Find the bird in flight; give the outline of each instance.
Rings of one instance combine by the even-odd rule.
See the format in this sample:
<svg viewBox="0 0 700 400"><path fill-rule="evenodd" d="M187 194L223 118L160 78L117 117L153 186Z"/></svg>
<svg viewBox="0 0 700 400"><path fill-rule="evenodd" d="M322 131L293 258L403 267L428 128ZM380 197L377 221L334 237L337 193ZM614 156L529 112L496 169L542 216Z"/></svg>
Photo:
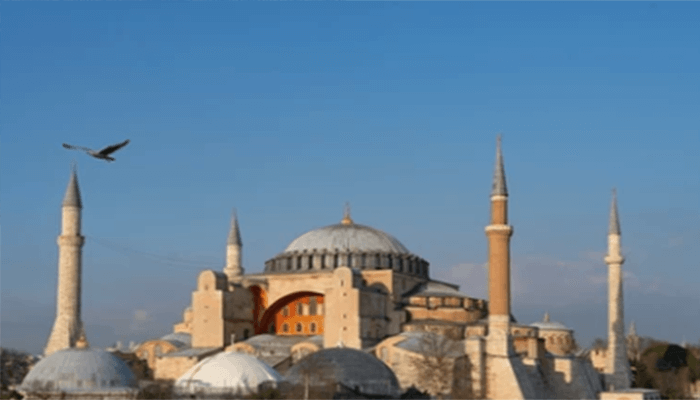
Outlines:
<svg viewBox="0 0 700 400"><path fill-rule="evenodd" d="M131 141L127 139L124 142L108 146L98 151L93 150L85 147L75 146L63 143L63 147L68 149L85 151L88 154L96 158L105 160L109 162L116 160L109 155L114 152L127 145Z"/></svg>

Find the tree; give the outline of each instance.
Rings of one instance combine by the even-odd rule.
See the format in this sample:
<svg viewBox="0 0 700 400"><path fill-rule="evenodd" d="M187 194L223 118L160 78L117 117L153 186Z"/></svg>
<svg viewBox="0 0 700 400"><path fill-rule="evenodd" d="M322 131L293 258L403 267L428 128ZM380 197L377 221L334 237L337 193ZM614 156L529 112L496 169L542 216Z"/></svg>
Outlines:
<svg viewBox="0 0 700 400"><path fill-rule="evenodd" d="M15 386L21 384L22 381L35 361L35 358L27 353L11 349L0 348L0 365L1 369L0 376L0 391L3 393L8 392L11 386Z"/></svg>
<svg viewBox="0 0 700 400"><path fill-rule="evenodd" d="M420 378L419 384L426 390L439 399L451 391L453 384L453 372L455 364L455 354L459 349L458 344L444 336L433 332L425 332L420 339L419 356L411 359L412 366Z"/></svg>
<svg viewBox="0 0 700 400"><path fill-rule="evenodd" d="M292 392L292 398L300 398L307 400L310 398L329 398L333 393L338 379L334 365L321 357L312 355L304 358L298 363L298 371L300 379L299 385ZM302 393L298 393L300 388Z"/></svg>

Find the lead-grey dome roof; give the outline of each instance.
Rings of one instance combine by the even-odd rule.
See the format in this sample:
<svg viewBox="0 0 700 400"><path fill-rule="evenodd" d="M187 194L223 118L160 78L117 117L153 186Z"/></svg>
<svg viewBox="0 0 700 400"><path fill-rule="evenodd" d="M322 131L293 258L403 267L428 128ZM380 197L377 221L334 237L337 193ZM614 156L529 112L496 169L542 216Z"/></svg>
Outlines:
<svg viewBox="0 0 700 400"><path fill-rule="evenodd" d="M125 362L116 356L106 351L95 349L82 349L72 348L56 352L38 362L30 371L24 379L20 388L23 392L33 391L46 392L120 393L136 391L138 384L132 372Z"/></svg>
<svg viewBox="0 0 700 400"><path fill-rule="evenodd" d="M310 231L300 236L291 242L287 247L284 252L320 250L334 251L341 250L349 250L355 252L381 252L388 253L409 254L407 248L392 236L382 231L366 226L352 223L346 224L341 223L324 227Z"/></svg>
<svg viewBox="0 0 700 400"><path fill-rule="evenodd" d="M292 383L299 384L302 380L303 370L308 369L321 368L325 371L333 373L335 382L339 383L351 389L356 389L366 395L397 396L401 393L398 381L391 369L378 359L371 355L359 350L346 348L331 348L315 352L302 359L286 373L285 378Z"/></svg>

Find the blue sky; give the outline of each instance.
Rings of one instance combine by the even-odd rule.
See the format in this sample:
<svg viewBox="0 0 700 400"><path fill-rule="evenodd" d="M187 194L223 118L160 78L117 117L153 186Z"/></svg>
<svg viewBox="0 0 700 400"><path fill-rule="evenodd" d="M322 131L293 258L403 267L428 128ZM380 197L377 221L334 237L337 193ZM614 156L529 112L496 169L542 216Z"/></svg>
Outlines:
<svg viewBox="0 0 700 400"><path fill-rule="evenodd" d="M39 353L45 344L55 315L57 248L61 204L72 160L76 160L84 207L83 317L90 342L96 347L168 334L190 301L197 273L205 268L222 269L230 212L236 206L244 243L244 266L248 272L261 272L264 263L304 231L339 222L345 201L351 202L353 220L388 232L431 263L433 277L458 283L466 293L486 299L486 226L496 133L502 132L512 226L513 310L520 322L538 321L545 311L574 329L582 345L605 335L607 316L604 254L611 187L617 186L626 262L625 307L627 321L635 319L639 333L672 341L700 341L700 206L700 74L699 4L655 2L586 3L262 2L129 3L121 2L3 3L0 9L0 157L2 345ZM62 148L61 142L97 148L130 138L111 165Z"/></svg>

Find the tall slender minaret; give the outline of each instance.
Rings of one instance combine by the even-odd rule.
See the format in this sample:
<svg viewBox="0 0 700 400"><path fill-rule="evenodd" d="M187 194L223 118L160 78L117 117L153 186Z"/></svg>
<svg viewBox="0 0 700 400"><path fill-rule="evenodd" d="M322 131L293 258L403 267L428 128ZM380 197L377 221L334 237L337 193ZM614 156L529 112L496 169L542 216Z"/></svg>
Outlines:
<svg viewBox="0 0 700 400"><path fill-rule="evenodd" d="M609 390L622 390L630 388L631 382L631 373L627 355L624 331L623 280L621 267L625 260L621 253L621 235L617 207L616 193L613 188L608 235L608 253L604 259L605 263L609 265L608 340L608 347L606 357L606 383Z"/></svg>
<svg viewBox="0 0 700 400"><path fill-rule="evenodd" d="M510 296L510 256L509 251L510 238L514 229L508 225L507 210L507 204L508 196L501 147L501 139L500 134L497 139L496 159L491 196L491 222L485 229L488 240L489 292L488 347L491 354L508 355L512 353L508 338L510 326L511 305Z"/></svg>
<svg viewBox="0 0 700 400"><path fill-rule="evenodd" d="M240 279L241 275L245 272L242 266L242 243L235 209L232 214L230 230L227 241L226 261L226 265L223 271L227 276L229 282L233 283Z"/></svg>
<svg viewBox="0 0 700 400"><path fill-rule="evenodd" d="M81 234L81 212L82 206L75 167L73 168L62 205L62 231L57 241L59 249L57 301L57 312L56 319L45 350L46 356L63 349L76 347L77 341L86 342L81 316L81 279L82 247L84 243L84 238Z"/></svg>

